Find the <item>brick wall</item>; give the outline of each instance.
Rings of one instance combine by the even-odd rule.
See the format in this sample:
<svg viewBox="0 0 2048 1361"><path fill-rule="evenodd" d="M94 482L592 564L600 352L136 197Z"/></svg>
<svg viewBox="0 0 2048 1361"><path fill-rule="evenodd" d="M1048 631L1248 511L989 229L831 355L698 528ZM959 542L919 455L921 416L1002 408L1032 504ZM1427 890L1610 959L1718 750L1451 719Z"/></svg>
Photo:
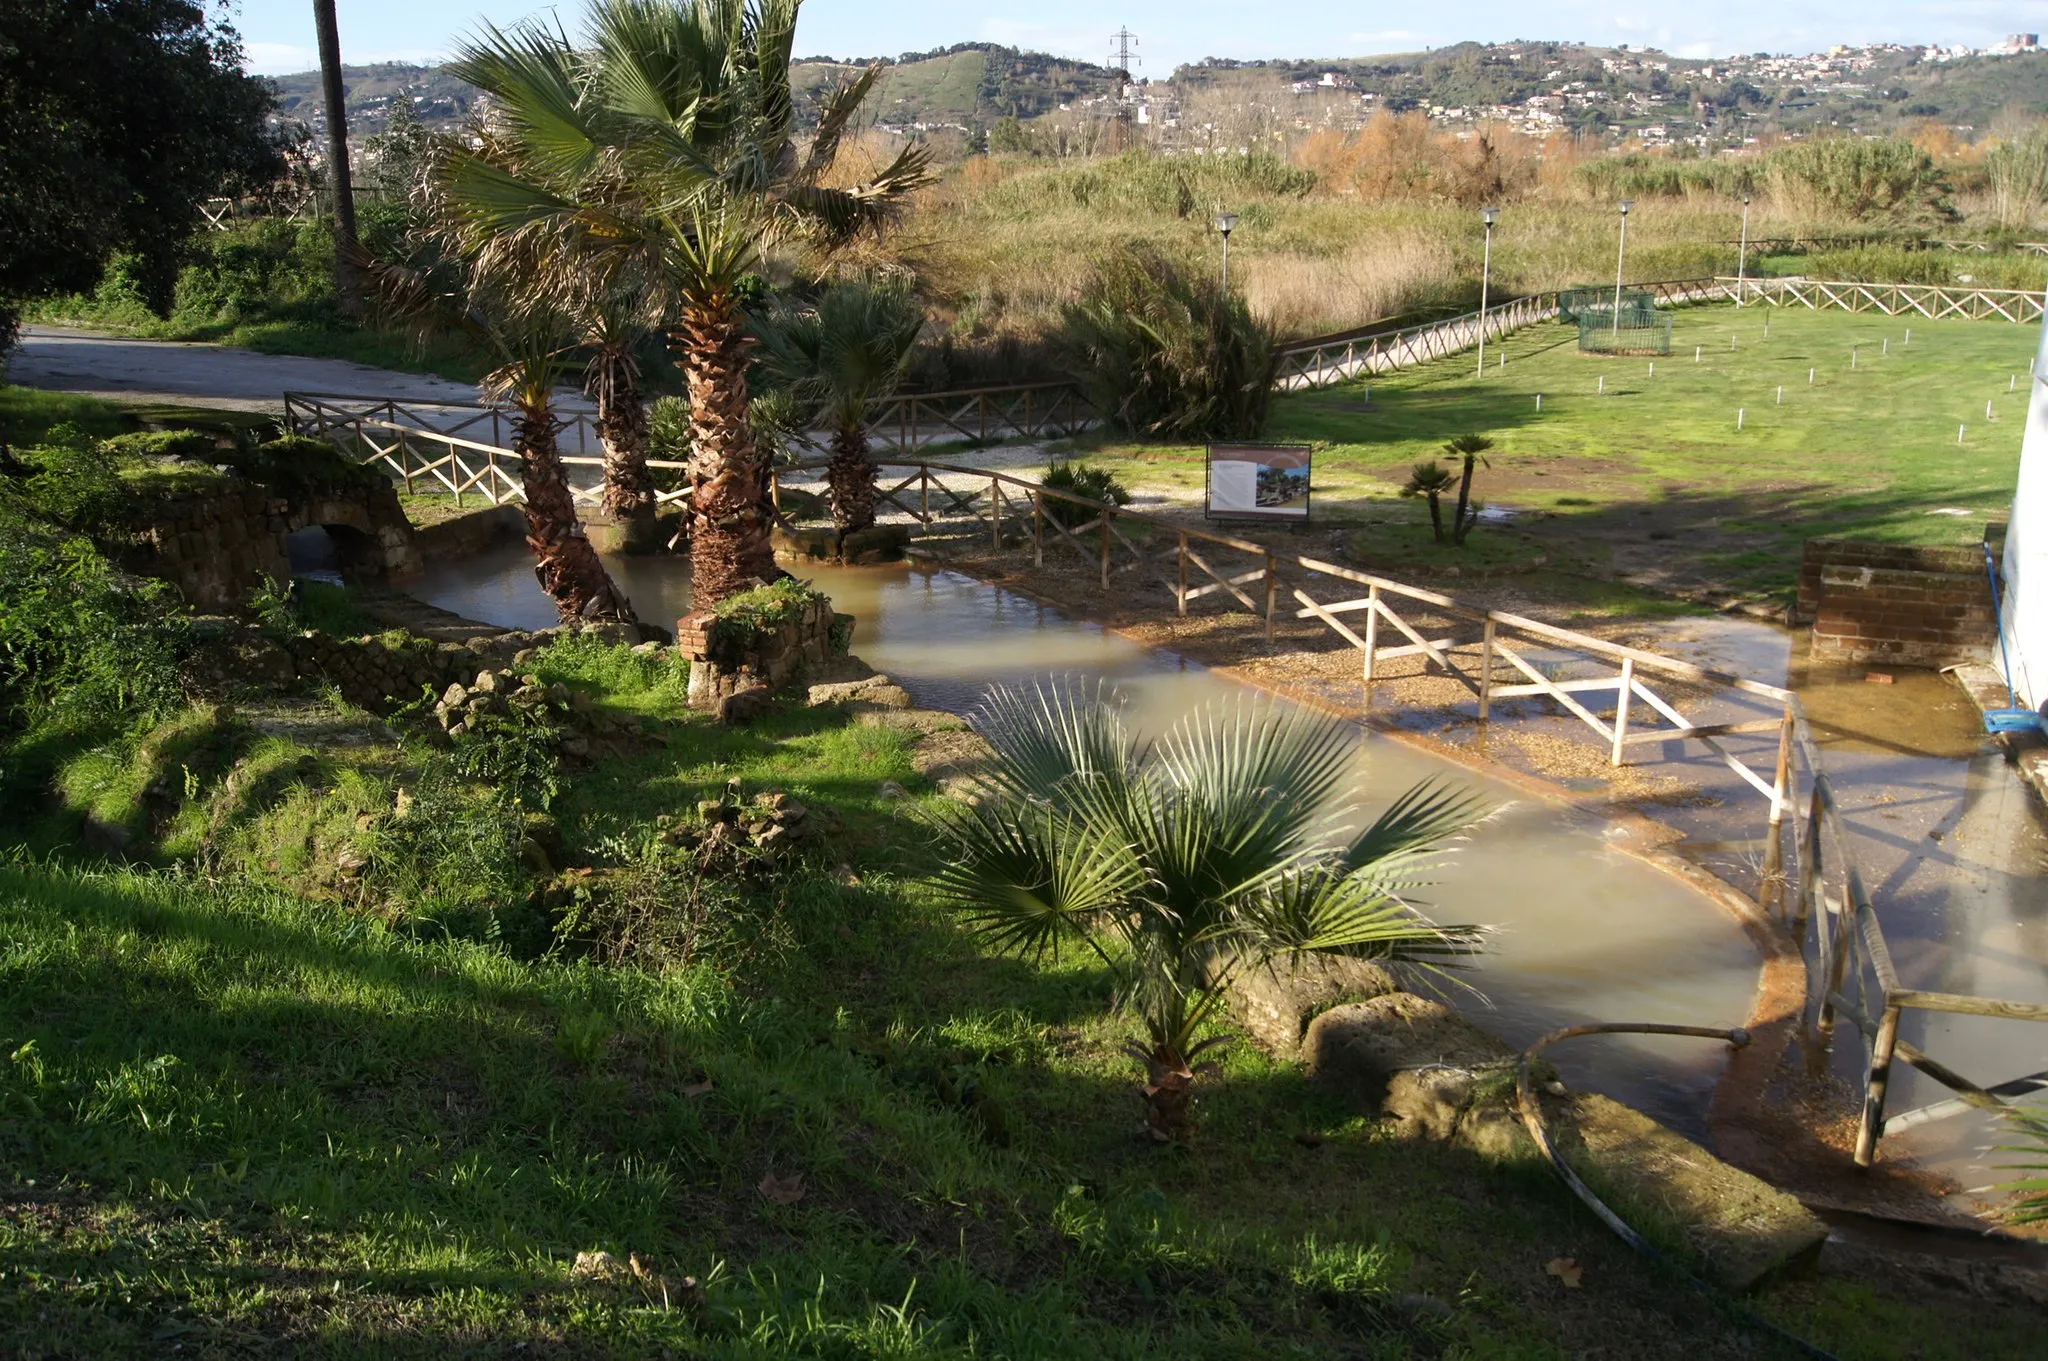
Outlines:
<svg viewBox="0 0 2048 1361"><path fill-rule="evenodd" d="M1794 619L1812 624L1812 648L1815 658L1935 666L1990 659L1996 646L1995 624L1981 547L1921 548L1821 538L1805 544Z"/></svg>

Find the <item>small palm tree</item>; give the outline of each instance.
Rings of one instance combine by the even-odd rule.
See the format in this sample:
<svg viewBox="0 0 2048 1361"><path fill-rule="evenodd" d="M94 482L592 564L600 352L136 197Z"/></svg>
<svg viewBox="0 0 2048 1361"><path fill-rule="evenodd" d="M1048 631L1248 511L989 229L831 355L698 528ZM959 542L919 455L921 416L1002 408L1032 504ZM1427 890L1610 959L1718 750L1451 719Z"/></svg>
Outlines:
<svg viewBox="0 0 2048 1361"><path fill-rule="evenodd" d="M1186 1137L1197 1061L1229 1037L1200 1035L1237 974L1281 956L1311 953L1440 964L1475 948L1477 928L1439 926L1418 915L1401 896L1429 856L1481 819L1472 797L1427 783L1410 790L1360 834L1337 834L1347 808L1334 806L1351 756L1346 730L1335 721L1265 703L1214 706L1184 718L1157 743L1140 740L1122 721L1115 692L1055 688L992 690L974 725L994 750L989 797L974 807L952 805L933 816L949 852L938 880L973 925L1003 947L1042 952L1074 940L1093 950L1121 981L1121 998L1143 1021L1148 1042L1129 1049L1147 1068L1148 1128L1161 1141Z"/></svg>
<svg viewBox="0 0 2048 1361"><path fill-rule="evenodd" d="M1462 460L1462 469L1458 486L1458 497L1453 522L1453 543L1461 547L1475 523L1481 506L1470 495L1476 463L1487 463L1482 454L1493 447L1492 439L1469 433L1454 437L1442 446L1445 453Z"/></svg>
<svg viewBox="0 0 2048 1361"><path fill-rule="evenodd" d="M835 525L843 534L872 527L878 503L877 468L868 450L868 413L873 402L894 392L902 380L924 321L924 311L905 287L858 282L838 285L826 291L813 308L783 310L759 329L770 366L814 409L830 434L830 460L827 476Z"/></svg>
<svg viewBox="0 0 2048 1361"><path fill-rule="evenodd" d="M2032 1174L2004 1185L2001 1189L2013 1192L2015 1197L2003 1214L2008 1222L2018 1225L2048 1225L2048 1113L2014 1106L2006 1113L2018 1144L2001 1145L1998 1151L2021 1154L2028 1160L2014 1164L2014 1170Z"/></svg>
<svg viewBox="0 0 2048 1361"><path fill-rule="evenodd" d="M1440 498L1453 484L1455 477L1437 461L1431 460L1414 464L1409 481L1399 490L1403 498L1420 496L1426 498L1431 518L1435 543L1447 542L1441 511Z"/></svg>

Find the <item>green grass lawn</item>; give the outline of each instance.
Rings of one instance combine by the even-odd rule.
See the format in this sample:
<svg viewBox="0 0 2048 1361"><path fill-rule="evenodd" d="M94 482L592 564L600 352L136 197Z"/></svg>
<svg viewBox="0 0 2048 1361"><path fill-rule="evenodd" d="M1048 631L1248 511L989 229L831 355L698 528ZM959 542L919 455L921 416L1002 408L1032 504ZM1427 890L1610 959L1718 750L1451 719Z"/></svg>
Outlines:
<svg viewBox="0 0 2048 1361"><path fill-rule="evenodd" d="M794 708L743 731L686 718L663 745L573 775L554 807L571 863L605 863L658 813L688 809L731 779L788 790L840 828L791 870L756 883L731 948L667 967L602 967L565 949L534 955L293 889L293 866L323 859L389 807L392 755L359 727L309 760L291 755L280 713L254 724L267 773L229 801L246 835L223 835L206 874L71 869L23 860L0 868L0 1352L12 1356L687 1355L725 1357L1525 1357L1777 1354L1615 1242L1541 1167L1400 1144L1299 1070L1240 1043L1207 1082L1194 1145L1160 1150L1140 1138L1132 1024L1109 1008L1110 980L1093 958L1025 959L989 952L930 894L931 838L906 810L929 796L900 734ZM1905 1300L1828 1279L1774 1288L1761 1302L1770 1315L1858 1358L2020 1355L2033 1321L1941 1298ZM538 667L629 713L672 708L644 659L583 647ZM236 784L183 749L184 781L134 780L175 801ZM603 1251L622 1264L611 1276L577 1275L577 1254ZM1585 1286L1569 1291L1544 1269L1557 1256L1579 1261ZM347 716L320 711L300 731L348 729Z"/></svg>
<svg viewBox="0 0 2048 1361"><path fill-rule="evenodd" d="M1327 443L1316 457L1317 519L1372 531L1395 562L1427 536L1422 506L1394 497L1409 468L1455 433L1480 432L1497 443L1475 484L1482 500L1527 513L1521 526L1565 557L1587 558L1597 570L1621 546L1640 558L1666 558L1684 573L1766 590L1788 585L1807 537L1844 536L1923 544L1975 542L1986 517L2005 513L2015 480L2035 328L2002 323L1717 307L1677 310L1673 354L1665 358L1595 358L1577 354L1574 329L1554 324L1527 329L1490 348L1486 374L1476 377L1472 352L1384 377L1275 399L1263 439ZM1105 443L1100 454L1126 481L1200 495L1200 450Z"/></svg>

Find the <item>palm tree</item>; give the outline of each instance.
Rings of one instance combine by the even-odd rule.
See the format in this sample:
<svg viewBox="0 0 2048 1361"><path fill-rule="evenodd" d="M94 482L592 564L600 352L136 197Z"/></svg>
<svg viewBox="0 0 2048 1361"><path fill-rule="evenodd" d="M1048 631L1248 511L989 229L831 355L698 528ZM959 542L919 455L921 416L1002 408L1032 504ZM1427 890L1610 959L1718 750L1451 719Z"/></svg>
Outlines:
<svg viewBox="0 0 2048 1361"><path fill-rule="evenodd" d="M1114 691L994 689L976 718L975 728L994 748L989 797L976 806L951 805L932 815L948 849L939 881L973 925L1002 947L1044 952L1072 940L1087 946L1121 981L1121 998L1142 1020L1149 1043L1129 1048L1147 1069L1148 1126L1161 1141L1186 1137L1197 1060L1228 1037L1199 1037L1238 972L1305 952L1438 964L1475 948L1477 928L1439 926L1418 915L1401 897L1429 856L1480 819L1472 797L1426 783L1408 791L1362 833L1337 835L1344 808L1333 808L1350 756L1346 731L1331 720L1265 703L1217 705L1186 717L1155 744L1139 740L1121 721Z"/></svg>
<svg viewBox="0 0 2048 1361"><path fill-rule="evenodd" d="M1400 490L1400 495L1405 498L1420 496L1426 498L1431 518L1435 543L1445 543L1446 537L1441 513L1440 498L1452 485L1455 476L1434 459L1413 465L1410 478Z"/></svg>
<svg viewBox="0 0 2048 1361"><path fill-rule="evenodd" d="M375 308L396 319L463 335L497 362L481 383L487 397L509 401L515 409L514 450L520 455L524 518L539 584L555 602L563 621L634 622L631 606L612 581L583 530L560 455L558 436L563 423L555 411L555 387L569 369L574 331L567 316L512 285L536 275L537 264L504 257L446 261L436 270L377 260L358 252L355 257ZM430 190L422 195L431 237L446 245L453 241L445 208Z"/></svg>
<svg viewBox="0 0 2048 1361"><path fill-rule="evenodd" d="M826 291L813 309L785 309L759 329L769 363L818 414L830 433L830 459L827 476L835 525L844 534L872 527L879 498L876 466L869 453L867 430L870 405L898 388L924 322L924 312L906 288L860 282L838 285Z"/></svg>
<svg viewBox="0 0 2048 1361"><path fill-rule="evenodd" d="M512 96L540 90L588 104L587 68L561 39L533 29L507 34L489 28L484 39L469 45L447 69L496 96L470 146L443 159L439 189L449 211L467 231L472 250L487 251L495 240L511 239L519 253L535 262L538 277L525 281L528 289L547 294L570 313L589 356L584 387L596 404L596 423L604 451L601 506L630 546L644 545L652 528L658 498L647 466L649 429L637 350L661 326L671 303L658 252L631 248L615 233L557 233L540 228L503 233L489 211L494 200L474 201L479 180L488 188L508 182L544 188L568 201L590 203L600 213L631 216L636 203L614 168L601 158L565 164L547 156L524 116L529 107Z"/></svg>
<svg viewBox="0 0 2048 1361"><path fill-rule="evenodd" d="M1493 441L1486 437L1469 433L1453 437L1442 446L1444 452L1462 460L1462 469L1458 486L1458 496L1453 522L1453 543L1461 548L1475 523L1481 506L1470 495L1476 462L1485 464L1483 453L1493 447Z"/></svg>
<svg viewBox="0 0 2048 1361"><path fill-rule="evenodd" d="M751 347L742 300L744 286L778 246L831 248L880 223L927 176L927 149L910 146L869 183L850 190L825 186L847 125L876 78L873 69L827 98L816 133L802 155L796 149L797 112L788 77L799 0L596 0L589 17L592 52L574 55L560 37L533 26L485 37L462 54L496 104L502 126L522 143L521 165L547 168L546 175L513 173L477 155L456 157L450 192L462 200L474 231L541 234L569 248L656 260L679 307L671 342L684 371L691 412L690 500L693 589L700 608L776 573L768 530L765 465L751 429L746 368ZM603 176L604 194L570 193L561 177Z"/></svg>

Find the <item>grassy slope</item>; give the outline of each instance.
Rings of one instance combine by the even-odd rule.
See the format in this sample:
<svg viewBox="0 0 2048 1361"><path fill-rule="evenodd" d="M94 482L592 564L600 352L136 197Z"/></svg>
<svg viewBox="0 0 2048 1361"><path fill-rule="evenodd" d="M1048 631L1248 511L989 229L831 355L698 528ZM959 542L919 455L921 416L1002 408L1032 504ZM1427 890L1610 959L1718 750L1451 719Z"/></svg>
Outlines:
<svg viewBox="0 0 2048 1361"><path fill-rule="evenodd" d="M779 889L788 940L733 969L607 970L571 960L523 962L487 945L426 938L273 891L24 866L0 869L0 1346L18 1356L158 1354L170 1339L199 1354L405 1355L654 1353L666 1348L720 1356L1233 1356L1572 1356L1593 1337L1630 1339L1627 1355L1758 1356L1728 1322L1627 1255L1542 1172L1393 1144L1289 1066L1239 1046L1209 1088L1199 1144L1162 1152L1138 1141L1127 1023L1104 1013L1107 979L1086 959L1030 962L990 955L951 928L919 883L931 851L876 782L917 784L899 737L802 710L741 733L690 723L674 745L582 775L558 806L569 842L588 846L742 777L839 811L847 829L823 860ZM1833 1281L1777 1291L1764 1307L1858 1356L2018 1355L2022 1324L1917 1300L1912 1308ZM573 1280L577 1252L642 1253L671 1289ZM1444 1321L1418 1327L1393 1298L1424 1290L1453 1306ZM1543 1268L1558 1255L1586 1265L1586 1290L1567 1293ZM802 1198L780 1205L760 1189L766 1176L803 1176ZM843 888L825 870L842 855L864 882ZM706 1283L704 1306L688 1304L683 1274Z"/></svg>
<svg viewBox="0 0 2048 1361"><path fill-rule="evenodd" d="M1975 542L1986 515L2002 513L2010 500L2023 427L2026 368L2033 329L2005 324L1776 310L1766 339L1763 312L1704 307L1677 312L1673 356L1656 361L1579 356L1573 330L1554 325L1529 329L1492 348L1486 376L1476 379L1471 352L1384 378L1275 399L1264 439L1330 442L1317 456L1316 515L1326 523L1366 525L1393 558L1458 560L1420 548L1422 505L1394 496L1413 462L1439 456L1442 440L1467 431L1488 434L1498 445L1476 481L1482 499L1553 517L1527 526L1553 554L1568 554L1650 515L1673 557L1762 589L1789 583L1806 537L1841 535L1922 544ZM1200 496L1200 450L1110 445L1103 456L1126 481ZM1931 514L1944 508L1970 511L1966 517ZM1998 419L1983 421L1988 400Z"/></svg>

